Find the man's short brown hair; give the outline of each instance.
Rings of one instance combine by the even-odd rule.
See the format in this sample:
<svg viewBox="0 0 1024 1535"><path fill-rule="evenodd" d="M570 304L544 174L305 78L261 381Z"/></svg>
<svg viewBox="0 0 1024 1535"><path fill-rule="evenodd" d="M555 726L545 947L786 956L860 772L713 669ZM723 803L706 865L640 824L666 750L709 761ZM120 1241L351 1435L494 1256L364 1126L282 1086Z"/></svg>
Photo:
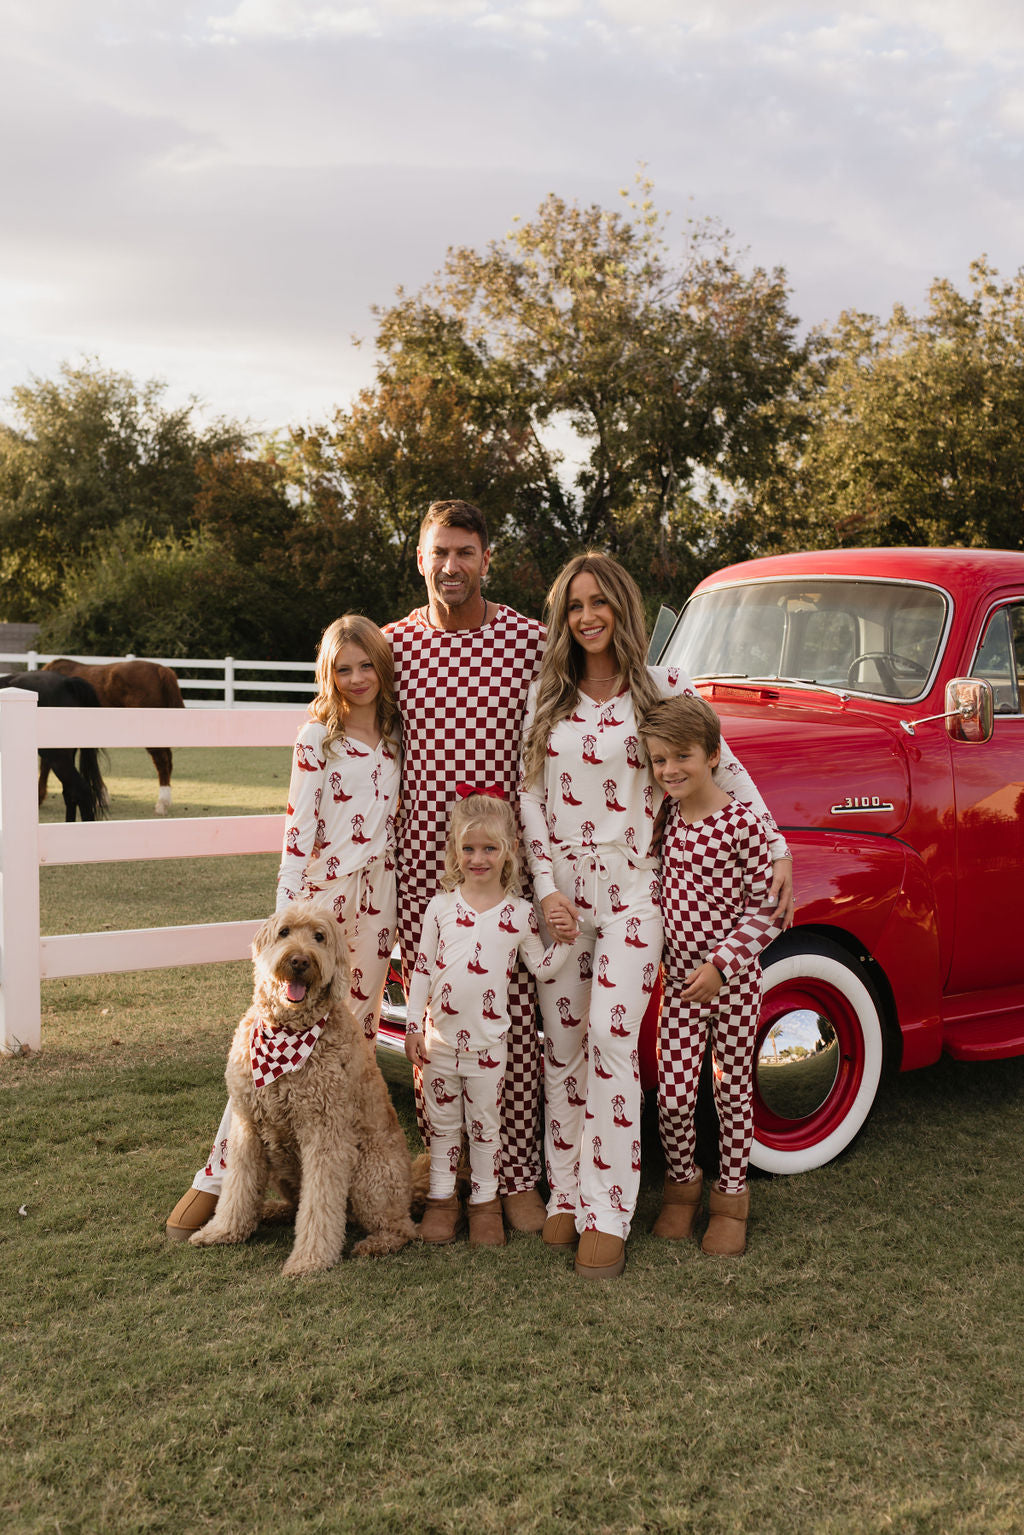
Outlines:
<svg viewBox="0 0 1024 1535"><path fill-rule="evenodd" d="M645 713L638 724L638 731L649 754L648 738L657 738L678 749L700 746L709 758L721 747L721 729L719 719L714 709L700 696L678 695L661 701Z"/></svg>
<svg viewBox="0 0 1024 1535"><path fill-rule="evenodd" d="M420 526L419 543L422 547L428 529L433 526L465 529L478 535L482 550L486 551L490 547L486 523L483 513L473 504L463 500L437 500L430 504Z"/></svg>

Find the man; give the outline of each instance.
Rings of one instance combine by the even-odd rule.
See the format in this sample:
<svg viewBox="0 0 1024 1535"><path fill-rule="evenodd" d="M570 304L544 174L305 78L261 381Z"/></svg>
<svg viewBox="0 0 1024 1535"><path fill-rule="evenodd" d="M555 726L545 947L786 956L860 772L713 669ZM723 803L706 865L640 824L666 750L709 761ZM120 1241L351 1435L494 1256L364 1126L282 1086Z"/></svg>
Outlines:
<svg viewBox="0 0 1024 1535"><path fill-rule="evenodd" d="M537 671L544 644L544 626L484 597L482 589L490 561L490 547L483 513L468 502L453 500L432 503L422 522L416 561L426 583L427 604L386 628L394 653L396 690L403 721L402 807L398 827L398 926L404 969L412 976L425 913L443 872L447 824L458 784L497 785L514 801L522 720L528 688ZM528 973L520 964L511 983L499 1185L506 1222L516 1230L540 1231L547 1211L536 1189L540 1174L540 1054L535 1025L533 985ZM213 1155L167 1221L167 1235L183 1241L213 1214L220 1189L226 1128L223 1119ZM425 1132L421 1071L414 1072L418 1123Z"/></svg>
<svg viewBox="0 0 1024 1535"><path fill-rule="evenodd" d="M528 688L538 669L545 638L541 624L484 597L483 586L491 559L484 515L468 502L453 500L432 503L421 526L416 563L425 580L428 603L385 629L394 652L396 689L403 722L402 808L398 830L398 926L404 968L410 976L417 955L424 914L443 873L447 822L458 784L497 785L514 801L522 720ZM500 1189L507 1224L518 1230L540 1231L547 1213L536 1188L540 1175L540 1056L535 1026L532 981L520 965L510 987L510 1021L502 1125ZM418 1120L424 1131L421 1072L415 1072Z"/></svg>

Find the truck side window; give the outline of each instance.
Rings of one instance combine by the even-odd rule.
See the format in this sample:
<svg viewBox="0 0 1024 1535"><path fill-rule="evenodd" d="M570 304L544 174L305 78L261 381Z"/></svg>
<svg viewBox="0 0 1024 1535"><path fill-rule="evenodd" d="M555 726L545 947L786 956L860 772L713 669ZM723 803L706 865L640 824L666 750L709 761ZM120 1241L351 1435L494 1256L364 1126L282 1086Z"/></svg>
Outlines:
<svg viewBox="0 0 1024 1535"><path fill-rule="evenodd" d="M1024 698L1024 603L1017 603L1010 608L1010 620L1012 635L1012 644L1018 692L1018 712L1020 712Z"/></svg>
<svg viewBox="0 0 1024 1535"><path fill-rule="evenodd" d="M999 715L1020 714L1020 686L1024 681L1024 604L999 608L990 616L972 668L972 675L985 679L993 687L995 711Z"/></svg>

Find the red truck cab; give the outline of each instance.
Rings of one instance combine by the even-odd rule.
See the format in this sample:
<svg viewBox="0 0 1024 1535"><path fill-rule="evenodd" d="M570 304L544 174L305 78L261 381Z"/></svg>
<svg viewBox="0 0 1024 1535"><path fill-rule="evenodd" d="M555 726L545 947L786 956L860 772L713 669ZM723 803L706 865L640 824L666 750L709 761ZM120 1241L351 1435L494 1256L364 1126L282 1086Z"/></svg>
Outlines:
<svg viewBox="0 0 1024 1535"><path fill-rule="evenodd" d="M720 570L695 588L659 658L687 670L721 716L724 735L755 781L793 850L797 908L795 923L763 956L765 995L757 1046L753 1164L769 1171L796 1172L824 1164L847 1146L870 1114L884 1058L907 1070L934 1063L943 1051L966 1061L1024 1054L1024 947L1019 932L1024 906L1024 552L937 549L847 549L759 559Z"/></svg>

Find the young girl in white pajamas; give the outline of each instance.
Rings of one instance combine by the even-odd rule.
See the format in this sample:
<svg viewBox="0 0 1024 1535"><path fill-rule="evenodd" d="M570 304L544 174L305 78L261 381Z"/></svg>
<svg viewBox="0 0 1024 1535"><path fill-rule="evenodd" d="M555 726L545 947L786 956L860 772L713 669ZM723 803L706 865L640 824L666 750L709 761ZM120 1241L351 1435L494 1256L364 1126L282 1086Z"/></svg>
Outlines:
<svg viewBox="0 0 1024 1535"><path fill-rule="evenodd" d="M639 589L625 570L606 555L592 553L571 559L556 580L547 599L548 643L540 673L528 698L520 792L520 806L534 886L551 933L574 944L558 986L542 988L540 999L545 1031L545 1150L550 1196L543 1236L550 1246L568 1248L579 1242L575 1271L587 1278L610 1278L620 1274L639 1185L641 1100L637 1047L640 1024L654 986L663 942L658 860L650 848L659 799L638 734L637 716L667 695L694 692L691 680L677 668L647 667L645 618ZM773 857L788 860L785 844L740 762L723 746L718 782L753 807L773 833ZM784 902L789 863L778 869L772 895Z"/></svg>
<svg viewBox="0 0 1024 1535"><path fill-rule="evenodd" d="M299 730L293 753L282 856L277 882L276 910L295 900L311 899L328 909L345 930L352 970L350 1003L373 1050L396 925L395 827L399 796L400 732L391 649L380 628L361 615L344 615L324 630L316 660L317 693L309 707L310 719ZM168 1236L184 1240L212 1215L222 1182L231 1116L229 1106L219 1126L210 1159L167 1221Z"/></svg>
<svg viewBox="0 0 1024 1535"><path fill-rule="evenodd" d="M568 957L567 945L544 948L531 904L521 897L516 819L500 788L481 792L462 785L450 820L442 888L427 908L407 1006L406 1054L421 1069L430 1135L430 1193L420 1231L422 1240L439 1244L455 1240L463 1221L455 1186L463 1132L467 1132L472 1189L468 1206L470 1246L503 1246L505 1241L498 1181L500 1166L500 1133L509 1022L509 983L520 956L544 988Z"/></svg>
<svg viewBox="0 0 1024 1535"><path fill-rule="evenodd" d="M709 1037L714 1059L714 1094L719 1118L720 1174L709 1195L710 1220L701 1246L706 1253L737 1256L745 1250L749 1196L746 1179L753 1133L753 1063L762 989L758 955L782 928L769 902L772 868L768 839L758 819L720 788L712 776L722 753L717 714L702 698L682 697L664 701L645 714L640 729L656 781L668 796L662 845L662 901L665 930L664 987L659 1034L659 1128L667 1165L663 1206L653 1231L658 1238L689 1239L701 1203L702 1172L695 1164L694 1114L704 1046Z"/></svg>

